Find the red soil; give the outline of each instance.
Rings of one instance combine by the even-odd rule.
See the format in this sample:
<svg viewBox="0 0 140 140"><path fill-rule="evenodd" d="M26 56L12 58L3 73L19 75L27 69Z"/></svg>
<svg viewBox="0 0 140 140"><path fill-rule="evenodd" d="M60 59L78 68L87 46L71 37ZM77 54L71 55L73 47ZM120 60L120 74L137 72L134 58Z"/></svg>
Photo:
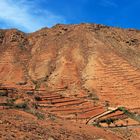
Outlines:
<svg viewBox="0 0 140 140"><path fill-rule="evenodd" d="M70 135L69 139L94 139L93 135L104 137L104 139L115 139L114 135L97 128L83 125L78 123L85 123L89 118L103 113L107 109L103 106L114 106L112 107L123 106L130 109L135 108L140 108L140 95L138 94L140 90L140 31L135 30L114 28L101 25L91 24L80 24L78 25L57 25L51 28L45 28L33 33L27 34L15 29L7 30L0 30L0 86L5 87L14 88L18 91L9 91L8 99L12 99L18 97L31 102L30 106L35 103L37 104L38 110L45 112L45 114L52 114L57 116L62 124L63 120L69 119L78 122L77 123L66 122L67 125L59 126L59 122L54 123L50 121L50 126L47 126L49 131L46 132L46 122L44 125L39 121L35 119L34 126L29 123L33 118L30 116L26 117L26 115L14 110L3 110L3 106L1 104L1 118L9 122L8 126L5 122L0 129L0 135L3 139L10 138L12 135L21 138L30 139L34 139L38 138L41 130L43 139L50 134L53 134L58 139L65 139ZM27 130L31 127L31 133L27 135L27 131L22 132L18 131L25 128L20 126L27 122ZM7 99L0 95L0 103L4 103ZM36 101L33 96L39 96L42 101ZM16 121L20 115L21 122ZM55 124L56 129L51 128ZM133 134L131 138L137 138ZM17 133L11 131L16 129ZM65 131L61 131L58 129L65 129ZM40 127L36 129L38 123ZM18 116L15 118L11 115ZM27 120L23 120L24 116ZM117 115L122 115L118 113Z"/></svg>

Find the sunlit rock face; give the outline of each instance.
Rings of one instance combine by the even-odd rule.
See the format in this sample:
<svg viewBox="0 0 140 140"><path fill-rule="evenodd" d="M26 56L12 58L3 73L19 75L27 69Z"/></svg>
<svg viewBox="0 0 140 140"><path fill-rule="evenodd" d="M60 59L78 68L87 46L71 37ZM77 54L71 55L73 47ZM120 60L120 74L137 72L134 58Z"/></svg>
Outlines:
<svg viewBox="0 0 140 140"><path fill-rule="evenodd" d="M140 31L129 29L122 29L109 27L101 25L93 24L65 25L59 24L51 28L45 28L33 33L27 34L24 33L15 29L7 30L0 30L0 84L4 86L22 88L33 88L44 89L48 91L59 89L63 89L63 93L67 96L85 94L96 94L100 101L108 101L114 105L122 105L132 107L138 107L140 103L140 98L139 94L140 88Z"/></svg>

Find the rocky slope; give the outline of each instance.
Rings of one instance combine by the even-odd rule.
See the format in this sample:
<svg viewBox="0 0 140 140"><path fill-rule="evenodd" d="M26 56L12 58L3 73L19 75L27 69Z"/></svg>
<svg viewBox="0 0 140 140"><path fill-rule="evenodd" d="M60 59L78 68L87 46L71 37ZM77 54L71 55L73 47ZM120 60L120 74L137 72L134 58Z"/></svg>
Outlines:
<svg viewBox="0 0 140 140"><path fill-rule="evenodd" d="M59 24L51 28L45 28L33 33L27 34L15 29L9 30L0 30L0 83L5 86L23 88L32 88L45 89L48 91L64 88L64 94L69 96L83 94L87 95L91 94L98 97L102 101L109 101L113 105L119 105L133 107L139 107L140 101L139 91L140 89L140 31L129 29L122 29L109 27L101 25L91 24L69 25L61 25Z"/></svg>
<svg viewBox="0 0 140 140"><path fill-rule="evenodd" d="M111 132L106 132L106 131L99 128L94 128L94 127L76 124L69 122L62 121L58 120L53 121L49 119L45 120L40 120L36 119L33 115L28 115L30 114L21 111L13 110L10 110L6 111L0 112L0 119L1 117L2 121L0 121L0 139L3 140L34 140L32 139L39 140L86 140L113 140L111 139L118 140L122 140L122 139L119 135L111 134ZM6 115L7 117L4 116Z"/></svg>
<svg viewBox="0 0 140 140"><path fill-rule="evenodd" d="M130 114L124 119L116 113L109 115L111 115L119 120L119 126L114 124L112 128L107 127L102 129L93 127L86 124L92 118L107 112L109 108L124 107L132 111L139 121L140 101L140 97L139 93L140 89L140 31L132 29L123 29L110 27L102 25L94 24L64 25L58 24L51 28L44 28L33 33L24 33L16 29L6 30L0 30L0 113L0 139L15 139L18 137L21 139L46 139L50 140L65 139L71 140L80 139L88 140L91 139L100 140L98 139L109 140L114 139L118 140L125 139L139 139L139 126L138 122L132 126L133 119L128 122L127 118ZM42 115L40 117L40 110L45 116L42 121L38 120Z"/></svg>

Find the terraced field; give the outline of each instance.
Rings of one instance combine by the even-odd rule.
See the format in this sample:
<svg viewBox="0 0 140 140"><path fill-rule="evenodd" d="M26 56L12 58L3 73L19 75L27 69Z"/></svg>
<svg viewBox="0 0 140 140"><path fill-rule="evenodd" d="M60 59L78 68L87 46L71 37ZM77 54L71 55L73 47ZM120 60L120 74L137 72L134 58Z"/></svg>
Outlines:
<svg viewBox="0 0 140 140"><path fill-rule="evenodd" d="M107 53L102 54L104 53L99 54L99 58L96 64L95 71L94 81L91 82L93 82L92 85L100 94L98 94L100 99L105 100L107 100L116 104L116 106L122 105L132 108L139 107L140 101L140 96L138 96L140 89L140 74L139 69L135 68L131 65L124 59L110 52L109 53L105 52Z"/></svg>
<svg viewBox="0 0 140 140"><path fill-rule="evenodd" d="M90 120L106 119L116 119L120 121L119 124L128 120L127 116L120 112L108 114L111 110L109 108L113 108L124 107L133 112L133 117L137 118L136 115L139 114L140 102L140 43L140 31L132 29L123 29L110 27L102 25L94 24L62 25L58 24L51 28L44 28L36 32L27 34L15 29L7 30L0 30L0 87L9 88L7 87L15 88L16 92L7 89L5 94L1 88L0 105L1 110L9 108L11 109L15 108L26 112L30 109L37 111L41 111L53 118L60 118L60 120L68 120L85 124Z"/></svg>
<svg viewBox="0 0 140 140"><path fill-rule="evenodd" d="M39 96L36 97L38 107L43 109L44 110L61 118L86 123L87 120L92 117L97 115L101 114L106 111L105 107L101 106L102 105L96 104L92 101L94 100L87 99L89 98L84 96L82 97L65 97L56 92L57 93L50 93Z"/></svg>

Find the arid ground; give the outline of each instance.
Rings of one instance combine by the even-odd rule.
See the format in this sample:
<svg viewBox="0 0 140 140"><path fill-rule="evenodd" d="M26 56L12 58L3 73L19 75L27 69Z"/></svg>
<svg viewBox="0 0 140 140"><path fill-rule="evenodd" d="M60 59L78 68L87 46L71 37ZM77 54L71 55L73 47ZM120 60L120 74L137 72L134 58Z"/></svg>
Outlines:
<svg viewBox="0 0 140 140"><path fill-rule="evenodd" d="M16 29L0 30L0 140L140 140L140 54L140 31L133 29L126 29L116 28L95 24L80 24L66 25L58 24L50 28L44 28L38 31L31 33L24 33Z"/></svg>

